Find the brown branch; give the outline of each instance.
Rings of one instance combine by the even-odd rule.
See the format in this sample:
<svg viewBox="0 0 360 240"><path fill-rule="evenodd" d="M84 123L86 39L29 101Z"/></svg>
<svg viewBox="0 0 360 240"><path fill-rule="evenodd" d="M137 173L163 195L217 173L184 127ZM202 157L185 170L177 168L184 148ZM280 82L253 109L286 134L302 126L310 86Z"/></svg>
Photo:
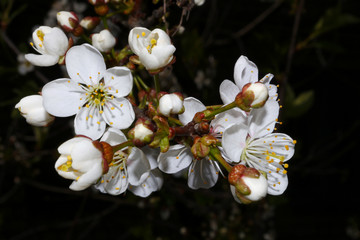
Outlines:
<svg viewBox="0 0 360 240"><path fill-rule="evenodd" d="M233 35L234 38L238 38L241 37L250 31L260 23L266 18L281 5L284 1L282 0L277 0L277 1L251 22L247 25L234 34Z"/></svg>

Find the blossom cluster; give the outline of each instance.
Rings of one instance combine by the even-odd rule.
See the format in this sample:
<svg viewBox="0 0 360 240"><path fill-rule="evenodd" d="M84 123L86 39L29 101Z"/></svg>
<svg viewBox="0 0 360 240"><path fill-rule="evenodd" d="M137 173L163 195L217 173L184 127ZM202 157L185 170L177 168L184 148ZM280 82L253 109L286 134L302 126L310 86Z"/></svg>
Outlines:
<svg viewBox="0 0 360 240"><path fill-rule="evenodd" d="M223 104L207 106L194 97L185 97L179 92L165 92L160 89L160 73L170 65L176 68L175 59L176 47L172 43L170 35L162 29L158 28L151 30L141 26L130 29L127 38L128 44L117 51L118 40L106 25L96 34L93 30L101 28L99 17L84 17L81 21L74 12L61 11L56 15L60 27L41 26L33 32L31 45L39 54L25 54L25 59L35 66L45 67L57 64L66 65L67 76L56 79L44 85L39 95L26 96L16 106L29 124L39 127L47 127L58 117L74 117L74 126L75 136L58 147L59 157L55 164L55 171L64 178L72 180L70 190L79 191L92 187L103 193L114 195L122 194L128 190L140 197L147 197L153 192L161 189L164 180L163 173L170 174L183 173L187 175L187 183L190 189L210 188L216 185L220 174L228 181L230 192L238 203L249 203L263 199L267 194L280 195L286 190L288 183L287 173L288 161L293 155L296 141L287 135L276 131L276 124L281 124L278 119L280 107L278 100L277 86L270 83L273 77L270 73L259 79L258 67L245 56L240 56L234 66L234 81L224 80L218 89ZM108 11L108 1L89 1L103 20ZM152 86L143 80L143 76L144 71L153 82ZM87 42L76 41L73 39L83 39Z"/></svg>

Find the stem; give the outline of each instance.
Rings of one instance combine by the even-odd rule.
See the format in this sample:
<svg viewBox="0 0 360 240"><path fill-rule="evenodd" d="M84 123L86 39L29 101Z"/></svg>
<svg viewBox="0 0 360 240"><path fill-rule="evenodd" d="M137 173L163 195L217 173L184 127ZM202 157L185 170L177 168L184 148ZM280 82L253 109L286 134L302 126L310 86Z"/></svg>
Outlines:
<svg viewBox="0 0 360 240"><path fill-rule="evenodd" d="M181 124L180 120L177 119L172 117L168 117L169 124L170 123L172 123L177 125L182 126L182 122Z"/></svg>
<svg viewBox="0 0 360 240"><path fill-rule="evenodd" d="M84 34L81 34L81 38L85 40L87 42L91 44L92 42L92 40Z"/></svg>
<svg viewBox="0 0 360 240"><path fill-rule="evenodd" d="M149 92L150 88L144 83L140 77L136 75L135 77L137 80L139 82L146 92Z"/></svg>
<svg viewBox="0 0 360 240"><path fill-rule="evenodd" d="M224 112L233 108L236 107L236 103L234 102L233 102L229 104L221 107L214 110L209 113L205 112L205 119L211 120L209 119L211 119L216 115L220 113Z"/></svg>
<svg viewBox="0 0 360 240"><path fill-rule="evenodd" d="M156 74L154 76L154 81L156 93L159 93L160 91L160 87L159 76L160 75Z"/></svg>
<svg viewBox="0 0 360 240"><path fill-rule="evenodd" d="M101 17L101 19L103 23L105 29L109 29L109 27L107 22L107 18L108 17L105 16Z"/></svg>
<svg viewBox="0 0 360 240"><path fill-rule="evenodd" d="M112 146L114 153L126 147L133 146L134 146L133 142L130 140L127 141L122 143L114 146Z"/></svg>
<svg viewBox="0 0 360 240"><path fill-rule="evenodd" d="M211 147L209 155L212 160L215 160L219 162L228 172L231 172L232 168L232 166L226 162L226 160L222 157L220 152L218 148L216 147Z"/></svg>

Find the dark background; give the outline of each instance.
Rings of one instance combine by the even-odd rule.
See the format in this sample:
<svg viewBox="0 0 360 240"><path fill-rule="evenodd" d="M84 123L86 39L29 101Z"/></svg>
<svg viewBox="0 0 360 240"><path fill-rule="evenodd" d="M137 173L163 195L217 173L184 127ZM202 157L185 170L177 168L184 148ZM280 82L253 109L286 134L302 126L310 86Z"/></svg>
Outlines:
<svg viewBox="0 0 360 240"><path fill-rule="evenodd" d="M209 105L220 103L218 88L223 79L233 80L234 65L240 55L245 55L259 67L259 78L270 72L274 74L274 83L279 84L280 100L282 107L278 131L286 133L297 140L295 156L289 161L289 187L282 196L269 196L260 202L249 205L238 205L232 198L225 180L220 178L215 188L195 191L188 189L185 179L164 175L164 187L144 200L129 193L115 197L104 195L89 189L80 193L68 190L69 181L59 177L53 167L58 155L56 149L61 143L74 136L71 127L72 119L58 119L48 128L34 128L29 126L14 107L22 97L38 93L46 81L61 77L63 73L59 67L37 68L26 75L20 75L17 70L17 51L25 53L34 52L28 45L35 25L42 25L54 1L1 0L1 17L2 33L0 41L1 120L0 157L0 239L215 239L360 239L360 232L358 163L359 127L358 107L360 87L359 81L360 5L359 0L288 0L284 1L264 0L207 0L202 7L194 7L182 21L185 31L181 34L176 34L172 39L176 48L176 60L171 73L161 76L163 88L181 90L189 96L194 96ZM130 20L125 16L116 20L113 27L117 33L119 49L126 45ZM160 21L145 21L162 3L153 4L149 1L143 1L143 24L150 29L164 24ZM167 23L172 27L179 23L182 9L174 4L168 5ZM204 72L203 86L198 87L193 79L199 79L198 69ZM89 4L83 15L95 15ZM68 11L75 5L73 0L66 5ZM10 2L14 3L9 11Z"/></svg>

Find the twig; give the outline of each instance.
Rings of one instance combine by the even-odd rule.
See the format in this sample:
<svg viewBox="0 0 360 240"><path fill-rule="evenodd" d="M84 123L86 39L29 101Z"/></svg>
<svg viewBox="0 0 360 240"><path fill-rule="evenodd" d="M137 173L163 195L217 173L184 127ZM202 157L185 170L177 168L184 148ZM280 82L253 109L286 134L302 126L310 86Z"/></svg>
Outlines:
<svg viewBox="0 0 360 240"><path fill-rule="evenodd" d="M256 18L251 22L247 25L234 34L233 35L234 38L238 38L241 37L247 33L260 23L267 17L283 3L283 0L278 0L272 5Z"/></svg>
<svg viewBox="0 0 360 240"><path fill-rule="evenodd" d="M288 79L288 77L290 73L291 67L296 45L296 39L300 23L301 15L303 9L304 3L305 0L300 0L296 12L291 39L288 53L287 60L284 77L283 76L282 82L282 86L280 90L280 99L284 99L284 96Z"/></svg>
<svg viewBox="0 0 360 240"><path fill-rule="evenodd" d="M12 51L17 55L23 54L22 53L13 43L11 39L7 36L6 32L2 30L1 32L1 36L2 38ZM41 72L35 69L34 71L36 76L45 84L49 82L48 78L44 76Z"/></svg>

